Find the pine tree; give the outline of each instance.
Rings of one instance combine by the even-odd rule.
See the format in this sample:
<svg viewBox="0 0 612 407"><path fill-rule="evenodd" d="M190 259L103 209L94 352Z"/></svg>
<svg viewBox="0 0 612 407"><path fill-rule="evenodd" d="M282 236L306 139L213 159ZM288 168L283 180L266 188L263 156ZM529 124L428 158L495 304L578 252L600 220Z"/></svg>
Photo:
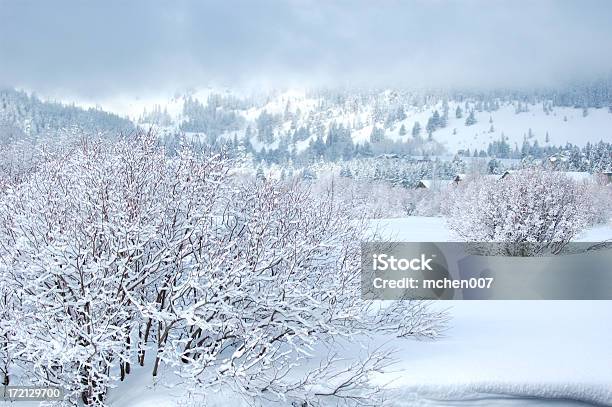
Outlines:
<svg viewBox="0 0 612 407"><path fill-rule="evenodd" d="M261 166L260 165L257 169L256 174L256 179L261 180L265 180L265 177L264 172Z"/></svg>
<svg viewBox="0 0 612 407"><path fill-rule="evenodd" d="M403 106L399 106L397 110L396 117L396 118L398 121L402 121L406 119L407 117L407 116L404 110Z"/></svg>
<svg viewBox="0 0 612 407"><path fill-rule="evenodd" d="M430 117L428 120L426 127L427 132L430 136L436 128L436 126L434 123L434 121L433 117Z"/></svg>
<svg viewBox="0 0 612 407"><path fill-rule="evenodd" d="M349 167L342 167L342 168L340 172L340 176L343 177L348 178L352 178L352 173Z"/></svg>
<svg viewBox="0 0 612 407"><path fill-rule="evenodd" d="M412 129L412 136L415 137L419 136L421 132L421 127L419 122L417 121L416 121Z"/></svg>
<svg viewBox="0 0 612 407"><path fill-rule="evenodd" d="M448 116L447 112L440 117L438 127L441 128L445 128L447 125L448 120Z"/></svg>
<svg viewBox="0 0 612 407"><path fill-rule="evenodd" d="M463 112L460 106L457 106L455 113L456 117L457 118L459 119L463 117Z"/></svg>
<svg viewBox="0 0 612 407"><path fill-rule="evenodd" d="M372 130L371 134L370 135L370 142L373 143L378 143L383 141L385 137L385 134L384 129L379 128L375 125Z"/></svg>
<svg viewBox="0 0 612 407"><path fill-rule="evenodd" d="M399 136L403 136L402 137L406 135L407 133L407 131L404 124L402 124L399 130Z"/></svg>
<svg viewBox="0 0 612 407"><path fill-rule="evenodd" d="M465 125L468 126L474 125L477 121L474 114L474 111L472 110L467 118L466 117Z"/></svg>
<svg viewBox="0 0 612 407"><path fill-rule="evenodd" d="M435 110L432 116L432 121L435 128L437 128L440 124L440 115L438 111L436 110Z"/></svg>

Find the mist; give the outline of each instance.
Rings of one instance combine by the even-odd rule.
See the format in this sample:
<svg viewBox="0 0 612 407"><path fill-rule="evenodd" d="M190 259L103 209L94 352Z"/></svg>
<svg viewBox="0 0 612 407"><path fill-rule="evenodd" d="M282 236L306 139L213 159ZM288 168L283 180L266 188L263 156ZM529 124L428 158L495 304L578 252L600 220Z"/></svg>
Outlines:
<svg viewBox="0 0 612 407"><path fill-rule="evenodd" d="M95 99L121 94L144 96L212 85L230 87L328 86L465 87L513 87L548 86L578 78L587 78L611 72L612 2L602 1L391 1L379 2L357 1L254 1L241 0L212 2L178 1L85 2L64 0L48 2L0 0L0 85L21 87L45 94Z"/></svg>

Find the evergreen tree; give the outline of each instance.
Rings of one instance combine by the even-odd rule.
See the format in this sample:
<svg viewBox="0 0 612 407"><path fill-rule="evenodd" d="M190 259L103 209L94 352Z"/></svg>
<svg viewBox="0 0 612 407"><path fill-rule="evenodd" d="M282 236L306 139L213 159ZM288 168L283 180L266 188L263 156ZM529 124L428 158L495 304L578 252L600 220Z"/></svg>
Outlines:
<svg viewBox="0 0 612 407"><path fill-rule="evenodd" d="M257 169L256 174L256 179L261 180L265 180L265 177L264 172L261 166L260 165Z"/></svg>
<svg viewBox="0 0 612 407"><path fill-rule="evenodd" d="M474 125L477 121L474 114L474 111L472 110L467 118L466 117L465 125L468 126Z"/></svg>
<svg viewBox="0 0 612 407"><path fill-rule="evenodd" d="M432 116L432 120L433 124L435 127L436 129L440 124L440 115L438 111L436 110L435 110Z"/></svg>
<svg viewBox="0 0 612 407"><path fill-rule="evenodd" d="M344 168L343 166L340 172L340 176L343 177L348 178L352 178L352 176L353 176L351 171L350 168L345 166Z"/></svg>
<svg viewBox="0 0 612 407"><path fill-rule="evenodd" d="M406 135L407 133L407 131L404 124L402 124L399 130L399 136L403 136L402 137Z"/></svg>
<svg viewBox="0 0 612 407"><path fill-rule="evenodd" d="M378 128L375 124L370 135L370 143L379 143L385 140L385 134L384 129Z"/></svg>
<svg viewBox="0 0 612 407"><path fill-rule="evenodd" d="M421 130L420 122L416 121L412 129L412 135L413 137L417 137L420 136Z"/></svg>
<svg viewBox="0 0 612 407"><path fill-rule="evenodd" d="M460 106L458 105L456 109L455 114L456 118L459 119L463 117L463 112Z"/></svg>
<svg viewBox="0 0 612 407"><path fill-rule="evenodd" d="M448 114L446 113L441 116L440 117L438 127L440 128L444 128L447 126L448 120Z"/></svg>
<svg viewBox="0 0 612 407"><path fill-rule="evenodd" d="M438 111L436 109L433 114L428 120L428 122L426 128L427 131L430 136L436 129L440 127L441 121L440 115Z"/></svg>
<svg viewBox="0 0 612 407"><path fill-rule="evenodd" d="M396 120L398 121L402 121L406 119L407 117L407 116L404 110L403 106L399 106L397 110L396 116Z"/></svg>

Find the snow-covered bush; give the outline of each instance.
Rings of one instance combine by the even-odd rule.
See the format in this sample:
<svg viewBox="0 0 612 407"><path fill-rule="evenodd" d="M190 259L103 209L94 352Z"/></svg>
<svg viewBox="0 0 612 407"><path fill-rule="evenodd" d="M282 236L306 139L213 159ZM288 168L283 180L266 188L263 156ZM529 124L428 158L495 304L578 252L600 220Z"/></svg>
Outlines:
<svg viewBox="0 0 612 407"><path fill-rule="evenodd" d="M329 174L322 176L312 184L312 189L316 196L322 191L333 190L337 199L343 202L347 209L356 215L364 215L371 219L403 217L408 216L439 216L441 199L443 194L439 191L423 189L406 188L401 186L393 186L386 182L339 177Z"/></svg>
<svg viewBox="0 0 612 407"><path fill-rule="evenodd" d="M457 187L450 190L443 206L448 225L461 239L477 242L504 242L509 244L503 246L508 254L517 255L536 255L547 251L557 253L586 226L594 222L593 212L589 205L588 185L577 183L560 172L554 172L533 168L515 172L501 179L494 180L484 177L478 177L466 181Z"/></svg>
<svg viewBox="0 0 612 407"><path fill-rule="evenodd" d="M103 406L108 390L132 370L133 365L149 366L154 377L164 368L196 384L203 392L215 387L227 387L252 401L266 398L313 402L329 396L349 403L378 405L381 395L369 385L368 375L387 366L389 353L380 350L345 364L330 354L310 369L299 368L333 341L384 331L399 336L436 337L445 315L430 311L424 302L397 302L384 307L360 299L360 243L364 225L331 190L314 195L299 182L287 183L259 180L236 182L229 174L232 162L218 155L197 155L185 150L169 159L151 138L107 143L86 140L39 166L21 181L10 185L0 197L0 342L0 372L10 375L12 369L26 372L34 382L61 386L68 391L69 405L81 398L85 404Z"/></svg>
<svg viewBox="0 0 612 407"><path fill-rule="evenodd" d="M587 191L588 197L585 202L587 210L590 214L591 223L596 224L609 222L612 215L612 184L593 182L585 183L585 187Z"/></svg>

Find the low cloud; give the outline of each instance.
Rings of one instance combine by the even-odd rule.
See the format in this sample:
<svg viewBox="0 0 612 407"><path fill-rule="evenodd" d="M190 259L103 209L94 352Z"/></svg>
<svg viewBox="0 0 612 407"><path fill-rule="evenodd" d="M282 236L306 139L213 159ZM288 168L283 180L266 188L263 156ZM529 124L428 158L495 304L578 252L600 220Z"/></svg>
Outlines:
<svg viewBox="0 0 612 407"><path fill-rule="evenodd" d="M461 86L503 87L546 85L574 78L609 73L612 67L612 54L608 51L612 40L612 2L606 1L411 1L258 1L240 0L209 2L187 1L119 1L93 2L61 0L50 2L0 0L0 84L23 87L44 93L92 98L122 94L147 95L209 85L236 87L248 86L333 85L438 87Z"/></svg>

